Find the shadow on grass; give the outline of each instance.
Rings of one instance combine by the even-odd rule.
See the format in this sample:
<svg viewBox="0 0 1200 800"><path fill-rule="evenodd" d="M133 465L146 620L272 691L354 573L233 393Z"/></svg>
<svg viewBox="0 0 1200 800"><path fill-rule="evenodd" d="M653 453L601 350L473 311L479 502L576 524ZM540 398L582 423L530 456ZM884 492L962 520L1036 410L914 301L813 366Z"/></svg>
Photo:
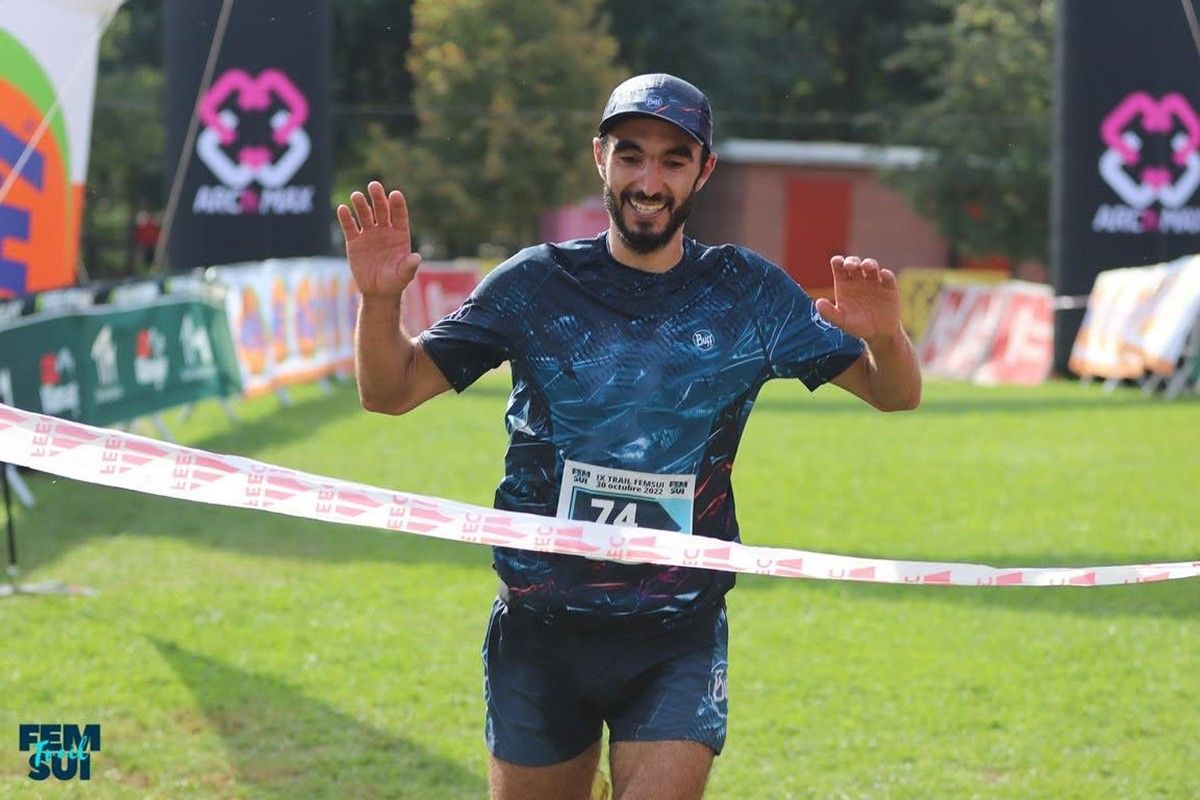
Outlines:
<svg viewBox="0 0 1200 800"><path fill-rule="evenodd" d="M380 731L318 701L276 679L243 671L228 664L181 648L171 642L151 638L152 644L192 693L207 725L222 738L237 783L255 797L274 798L326 797L333 798L454 798L486 796L486 780L402 737Z"/></svg>
<svg viewBox="0 0 1200 800"><path fill-rule="evenodd" d="M355 398L353 385L335 385L330 393L308 396L250 423L230 424L225 431L188 443L190 446L216 453L234 453L253 458L254 454L274 446L306 438L316 430L340 417L364 413Z"/></svg>
<svg viewBox="0 0 1200 800"><path fill-rule="evenodd" d="M1001 608L1036 614L1068 614L1098 617L1131 616L1195 618L1200 608L1200 578L1112 586L1073 587L886 585L847 581L802 580L806 590L876 600L935 602L986 608ZM1090 553L1068 554L1056 551L1052 554L1032 554L1023 558L1012 555L964 557L957 562L990 565L1004 568L1046 566L1061 568L1104 566L1116 563L1109 559L1101 559ZM752 575L738 576L736 591L775 590L787 582L783 579ZM1179 554L1152 553L1130 556L1124 563L1132 564L1178 562L1186 559Z"/></svg>
<svg viewBox="0 0 1200 800"><path fill-rule="evenodd" d="M18 516L17 527L19 565L26 571L52 564L64 554L98 536L123 536L178 539L203 547L255 556L336 563L392 562L401 563L435 563L488 566L492 557L488 548L409 534L328 523L242 509L207 505L61 480L36 486L39 504L49 507Z"/></svg>

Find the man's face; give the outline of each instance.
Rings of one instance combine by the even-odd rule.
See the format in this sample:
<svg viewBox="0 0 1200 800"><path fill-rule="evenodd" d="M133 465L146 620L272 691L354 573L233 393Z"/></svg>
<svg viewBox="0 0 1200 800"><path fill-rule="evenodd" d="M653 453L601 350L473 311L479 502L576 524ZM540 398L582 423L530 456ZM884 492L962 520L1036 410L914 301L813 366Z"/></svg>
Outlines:
<svg viewBox="0 0 1200 800"><path fill-rule="evenodd" d="M597 165L604 182L604 197L607 210L625 244L634 252L646 254L659 250L671 242L691 212L695 193L707 179L715 162L715 155L701 163L702 147L675 125L646 117L632 117L619 122L610 129L605 140L597 139L594 146Z"/></svg>

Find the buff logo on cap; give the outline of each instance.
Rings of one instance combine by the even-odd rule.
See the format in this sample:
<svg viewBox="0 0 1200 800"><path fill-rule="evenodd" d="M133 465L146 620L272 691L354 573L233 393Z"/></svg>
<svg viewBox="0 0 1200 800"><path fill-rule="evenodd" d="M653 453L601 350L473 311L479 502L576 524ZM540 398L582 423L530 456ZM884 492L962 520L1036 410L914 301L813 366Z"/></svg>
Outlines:
<svg viewBox="0 0 1200 800"><path fill-rule="evenodd" d="M602 136L621 119L631 116L647 116L660 119L679 127L704 147L711 150L713 138L713 119L710 105L703 92L689 82L671 75L659 73L636 76L624 82L614 89L606 105L598 129Z"/></svg>

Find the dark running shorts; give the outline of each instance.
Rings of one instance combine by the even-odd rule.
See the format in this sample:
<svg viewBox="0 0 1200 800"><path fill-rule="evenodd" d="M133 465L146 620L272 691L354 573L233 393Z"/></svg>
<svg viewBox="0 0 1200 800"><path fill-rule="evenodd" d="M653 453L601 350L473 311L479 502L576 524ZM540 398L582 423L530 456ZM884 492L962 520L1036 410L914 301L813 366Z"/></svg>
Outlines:
<svg viewBox="0 0 1200 800"><path fill-rule="evenodd" d="M724 605L702 612L673 628L624 626L600 632L579 630L562 623L548 623L520 611L512 611L498 598L493 607L482 651L487 712L485 732L489 750L500 760L523 766L546 766L575 758L601 737L603 722L609 725L611 741L691 740L702 743L719 754L725 741L727 718L727 623Z"/></svg>

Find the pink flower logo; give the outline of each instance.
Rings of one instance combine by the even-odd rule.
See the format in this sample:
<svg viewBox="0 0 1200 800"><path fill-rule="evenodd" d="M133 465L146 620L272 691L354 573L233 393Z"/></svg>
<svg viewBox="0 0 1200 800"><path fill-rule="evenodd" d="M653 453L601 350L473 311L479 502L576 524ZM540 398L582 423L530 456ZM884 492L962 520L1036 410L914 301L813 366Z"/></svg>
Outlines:
<svg viewBox="0 0 1200 800"><path fill-rule="evenodd" d="M198 112L204 128L198 137L196 146L199 157L222 183L233 189L244 189L254 180L267 189L285 186L305 162L311 152L311 142L303 127L309 117L309 105L305 96L281 70L267 69L255 76L237 68L227 70L213 84L198 104ZM273 147L248 142L238 147L241 112L266 112L276 103L284 107L270 117L271 144L282 149L276 158Z"/></svg>
<svg viewBox="0 0 1200 800"><path fill-rule="evenodd" d="M1144 92L1134 92L1126 96L1103 120L1100 127L1101 140L1108 146L1099 162L1100 175L1128 206L1144 210L1156 201L1166 208L1180 208L1200 186L1200 119L1189 102L1179 93L1169 93L1157 99ZM1144 133L1170 137L1171 157L1167 163L1156 163L1148 157L1143 139L1135 129L1138 125Z"/></svg>

